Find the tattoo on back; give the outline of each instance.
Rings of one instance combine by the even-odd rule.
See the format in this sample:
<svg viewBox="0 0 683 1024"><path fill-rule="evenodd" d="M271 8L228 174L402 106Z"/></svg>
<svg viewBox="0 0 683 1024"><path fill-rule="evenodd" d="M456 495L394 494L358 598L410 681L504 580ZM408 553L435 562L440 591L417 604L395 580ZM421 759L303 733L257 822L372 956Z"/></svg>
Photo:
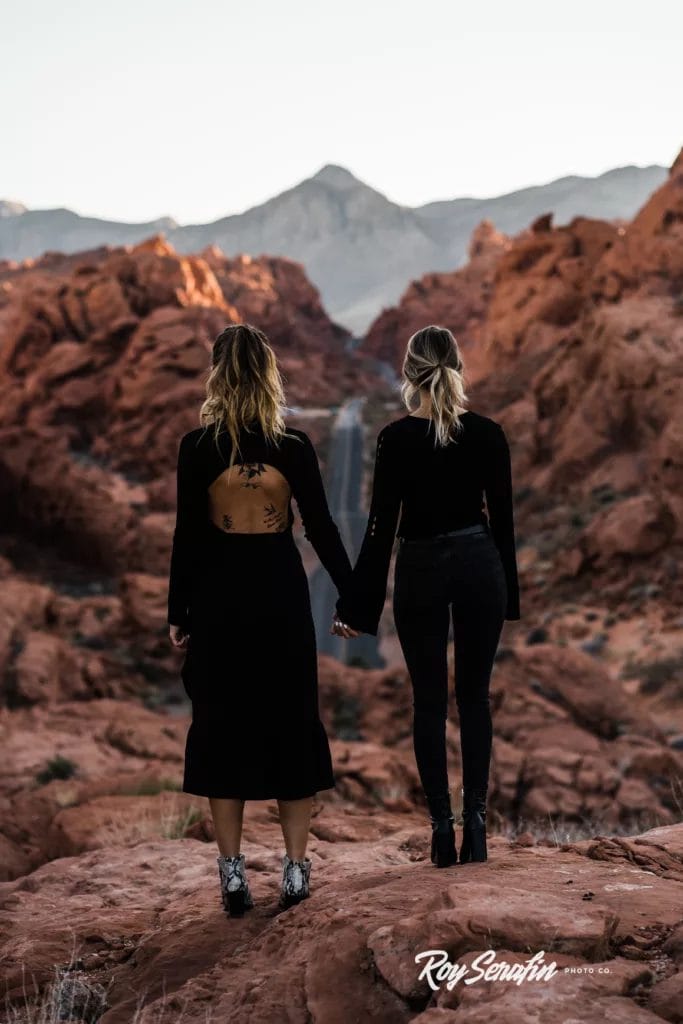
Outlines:
<svg viewBox="0 0 683 1024"><path fill-rule="evenodd" d="M233 526L233 521L232 517L228 514L224 514L222 518L223 529L227 531L231 530Z"/></svg>
<svg viewBox="0 0 683 1024"><path fill-rule="evenodd" d="M240 485L247 488L259 488L261 485L257 478L261 476L265 471L265 465L260 462L247 462L240 465L239 472L239 476L246 476L246 480Z"/></svg>
<svg viewBox="0 0 683 1024"><path fill-rule="evenodd" d="M288 527L284 510L278 510L273 503L264 506L264 521L267 526L273 527L279 532L284 531Z"/></svg>

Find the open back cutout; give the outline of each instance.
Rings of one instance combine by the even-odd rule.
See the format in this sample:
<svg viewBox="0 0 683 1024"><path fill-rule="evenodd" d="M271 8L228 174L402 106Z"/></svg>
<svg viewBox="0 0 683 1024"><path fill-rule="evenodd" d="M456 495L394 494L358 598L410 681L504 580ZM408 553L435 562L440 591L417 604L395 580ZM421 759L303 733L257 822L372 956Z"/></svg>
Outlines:
<svg viewBox="0 0 683 1024"><path fill-rule="evenodd" d="M209 514L212 522L227 533L269 533L285 531L289 527L291 488L285 476L275 467L265 463L255 461L237 463L219 475L208 488Z"/></svg>

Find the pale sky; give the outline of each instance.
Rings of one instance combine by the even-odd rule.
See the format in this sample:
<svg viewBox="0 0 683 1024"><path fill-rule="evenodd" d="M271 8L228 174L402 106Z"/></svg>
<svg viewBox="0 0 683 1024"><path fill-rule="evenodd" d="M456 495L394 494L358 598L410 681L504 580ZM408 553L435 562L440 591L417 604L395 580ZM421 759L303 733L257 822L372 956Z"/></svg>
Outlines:
<svg viewBox="0 0 683 1024"><path fill-rule="evenodd" d="M0 150L0 198L18 200L33 208L65 206L81 213L127 221L146 220L168 214L182 223L209 221L259 203L316 172L325 163L339 163L396 202L410 205L463 195L490 196L571 174L594 175L621 164L671 164L683 142L683 108L679 58L683 49L683 4L674 0L580 0L560 4L545 0L286 0L118 0L112 3L66 0L16 0L1 12L0 81L3 108Z"/></svg>

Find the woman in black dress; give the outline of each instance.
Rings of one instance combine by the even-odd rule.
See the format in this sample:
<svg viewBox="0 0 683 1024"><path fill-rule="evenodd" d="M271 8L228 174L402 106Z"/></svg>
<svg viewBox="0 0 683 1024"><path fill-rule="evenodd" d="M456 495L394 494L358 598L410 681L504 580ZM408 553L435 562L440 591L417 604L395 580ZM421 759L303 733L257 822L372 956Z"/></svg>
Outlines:
<svg viewBox="0 0 683 1024"><path fill-rule="evenodd" d="M193 709L186 745L183 791L209 797L220 854L218 860L224 907L234 915L253 905L240 848L244 800L277 799L285 844L281 900L287 906L308 896L311 863L306 853L313 795L335 786L327 735L319 716L316 641L307 577L292 531L291 499L295 498L306 534L341 595L351 575L350 562L328 507L315 449L305 432L285 427L282 383L273 352L264 333L246 323L228 327L216 338L199 426L180 440L177 467L177 515L170 566L168 613L171 643L186 651L181 676Z"/></svg>
<svg viewBox="0 0 683 1024"><path fill-rule="evenodd" d="M447 648L451 622L455 640L455 693L459 714L462 764L463 826L460 862L486 860L486 805L492 736L488 686L504 621L520 619L510 455L504 428L490 418L466 409L463 366L456 340L448 329L431 325L411 336L403 366L402 395L409 411L419 398L419 408L384 427L378 435L369 521L350 586L340 597L333 632L346 638L363 632L376 635L386 596L388 570L397 527L400 543L396 558L393 609L399 639L411 678L414 702L413 740L417 764L432 823L432 861L442 868L457 863L446 756L446 724L448 709Z"/></svg>

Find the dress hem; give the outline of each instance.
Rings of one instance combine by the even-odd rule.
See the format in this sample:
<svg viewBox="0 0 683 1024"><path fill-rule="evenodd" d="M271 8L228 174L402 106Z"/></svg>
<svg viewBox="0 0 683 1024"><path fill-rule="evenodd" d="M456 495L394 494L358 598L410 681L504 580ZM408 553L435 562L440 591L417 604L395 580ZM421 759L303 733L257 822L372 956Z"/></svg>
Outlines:
<svg viewBox="0 0 683 1024"><path fill-rule="evenodd" d="M336 781L327 785L321 785L311 792L301 793L294 795L287 794L287 795L272 793L265 795L248 795L232 793L228 794L223 793L219 794L213 793L200 792L195 788L188 788L184 784L181 791L192 795L215 799L230 799L260 801L265 800L274 800L291 801L305 799L316 796L318 792L322 792L336 788Z"/></svg>

